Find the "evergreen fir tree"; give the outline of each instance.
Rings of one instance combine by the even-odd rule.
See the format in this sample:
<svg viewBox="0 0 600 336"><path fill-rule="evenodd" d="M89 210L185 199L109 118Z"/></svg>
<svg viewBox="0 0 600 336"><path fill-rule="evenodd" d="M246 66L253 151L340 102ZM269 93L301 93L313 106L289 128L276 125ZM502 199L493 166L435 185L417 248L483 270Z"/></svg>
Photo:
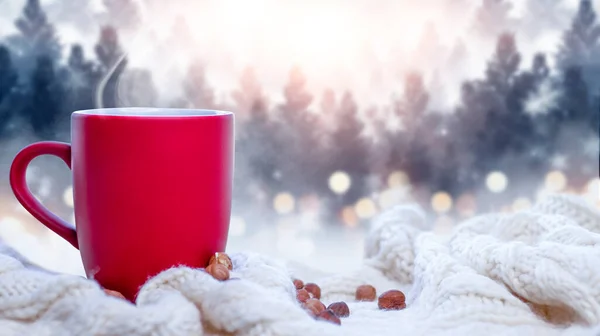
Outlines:
<svg viewBox="0 0 600 336"><path fill-rule="evenodd" d="M267 111L267 99L257 78L254 68L250 67L246 67L242 72L239 81L239 88L231 94L236 106L235 111L242 120L253 117L253 113L257 113L261 114ZM267 116L259 116L263 118Z"/></svg>
<svg viewBox="0 0 600 336"><path fill-rule="evenodd" d="M302 119L302 117L308 109L314 99L311 94L306 91L306 79L300 67L292 67L292 69L289 74L288 81L284 89L284 93L285 103L281 106L284 118L291 120L298 118L298 119Z"/></svg>
<svg viewBox="0 0 600 336"><path fill-rule="evenodd" d="M4 136L6 127L10 120L16 111L13 110L18 107L11 104L11 98L17 86L18 76L15 68L14 67L9 49L5 45L0 45L0 137Z"/></svg>
<svg viewBox="0 0 600 336"><path fill-rule="evenodd" d="M273 188L277 186L276 171L281 168L279 159L280 151L284 149L279 142L275 140L276 132L276 125L270 121L268 109L263 100L256 100L251 108L249 118L242 129L238 142L239 146L236 145L236 150L240 156L243 156L246 163L246 167L239 167L244 171L250 171L252 178L256 179L266 186ZM277 190L271 190L273 193Z"/></svg>
<svg viewBox="0 0 600 336"><path fill-rule="evenodd" d="M405 85L402 109L404 112L404 117L407 127L417 126L427 107L429 99L429 95L426 91L422 75L418 73L409 73L405 79Z"/></svg>
<svg viewBox="0 0 600 336"><path fill-rule="evenodd" d="M514 35L505 33L500 36L497 41L495 53L492 59L488 64L486 71L486 82L500 94L504 95L509 91L519 67L521 61L521 57L517 50Z"/></svg>
<svg viewBox="0 0 600 336"><path fill-rule="evenodd" d="M386 164L387 168L385 175L397 170L403 170L410 176L411 180L415 179L420 182L426 182L430 175L428 166L425 164L426 158L426 152L425 143L421 135L422 132L428 132L422 130L422 123L424 119L429 100L429 95L425 87L421 73L411 72L406 75L404 79L404 90L400 100L393 102L394 116L400 119L402 126L400 130L393 132L387 132L386 146L389 146L389 156Z"/></svg>
<svg viewBox="0 0 600 336"><path fill-rule="evenodd" d="M44 55L54 61L59 61L61 54L61 46L56 36L54 27L48 21L46 14L40 4L40 0L27 0L20 17L15 21L15 25L20 34L18 35L9 37L7 41L17 58L15 63L20 73L26 74L30 72L38 57Z"/></svg>
<svg viewBox="0 0 600 336"><path fill-rule="evenodd" d="M563 123L568 122L582 122L586 123L594 113L591 108L589 91L586 83L584 79L581 67L577 66L571 66L565 70L562 80L562 87L563 93L559 103L561 119L558 121Z"/></svg>
<svg viewBox="0 0 600 336"><path fill-rule="evenodd" d="M100 38L98 42L95 47L96 55L99 61L103 71L106 72L123 58L124 53L121 47L119 40L118 34L116 29L111 26L106 26L101 29Z"/></svg>
<svg viewBox="0 0 600 336"><path fill-rule="evenodd" d="M424 140L430 136L429 134L432 130L427 128L428 125L423 122L427 119L425 114L429 100L429 95L425 87L422 75L414 72L408 74L405 78L404 91L403 98L401 102L401 109L403 116L404 131L400 133L394 147L393 154L395 158L402 157L399 163L393 164L399 168L404 169L415 183L425 183L430 182L431 172L430 163L428 157L427 143Z"/></svg>
<svg viewBox="0 0 600 336"><path fill-rule="evenodd" d="M65 99L64 95L64 91L60 82L57 77L54 61L49 56L40 56L32 73L30 82L29 99L25 114L28 118L35 133L39 136L45 138L50 138L56 122L63 110L62 105Z"/></svg>
<svg viewBox="0 0 600 336"><path fill-rule="evenodd" d="M320 100L320 117L323 130L329 134L334 131L336 124L336 113L338 108L338 104L335 93L332 89L326 89L323 93Z"/></svg>
<svg viewBox="0 0 600 336"><path fill-rule="evenodd" d="M339 170L348 173L351 178L352 183L350 188L347 193L342 197L343 205L351 204L365 194L365 178L369 171L368 162L364 159L368 156L367 147L368 145L363 133L364 125L359 117L358 106L352 94L348 91L342 96L336 116L336 128L332 135L333 147L333 151L329 154L332 164L331 169L325 177L334 172ZM322 183L326 186L327 180L324 179Z"/></svg>
<svg viewBox="0 0 600 336"><path fill-rule="evenodd" d="M69 110L74 111L94 108L94 97L96 87L100 78L100 73L96 66L93 62L86 59L83 48L79 45L73 45L67 60L67 65L69 73L68 87L70 99L69 100Z"/></svg>
<svg viewBox="0 0 600 336"><path fill-rule="evenodd" d="M532 128L531 140L529 141L530 154L527 160L531 167L538 170L543 168L547 165L548 157L552 156L555 149L556 135L560 126L555 117L556 111L555 107L547 106L541 106L536 113L531 113L530 108L526 105L530 99L539 98L535 96L544 96L543 99L549 99L547 95L553 95L555 84L553 83L554 79L550 76L550 70L544 54L538 53L535 56L530 70L520 74L518 82L513 91L514 95L522 100L519 106L531 118Z"/></svg>
<svg viewBox="0 0 600 336"><path fill-rule="evenodd" d="M212 109L216 107L214 92L207 81L204 62L197 58L191 64L188 69L187 75L184 81L184 90L185 96L191 107L205 109Z"/></svg>
<svg viewBox="0 0 600 336"><path fill-rule="evenodd" d="M550 74L550 70L545 55L540 53L537 53L534 57L532 68L532 73L536 80L539 81L546 79L549 75Z"/></svg>
<svg viewBox="0 0 600 336"><path fill-rule="evenodd" d="M504 154L508 149L520 152L524 151L531 139L532 129L532 121L524 110L525 101L528 96L535 88L534 81L527 79L532 77L528 74L518 74L521 57L517 50L514 35L510 34L502 34L498 40L495 54L487 67L485 85L490 88L495 96L495 100L489 108L486 118L487 129L493 129L495 132L485 132L489 153Z"/></svg>
<svg viewBox="0 0 600 336"><path fill-rule="evenodd" d="M318 176L324 173L320 170L319 162L321 158L323 146L319 146L323 137L323 132L319 125L319 121L315 113L308 109L313 100L313 96L306 89L306 79L300 67L293 67L290 72L287 83L284 88L284 103L279 106L278 121L279 125L276 138L283 144L285 149L281 154L281 159L283 179L291 190L301 193L313 190L320 186L311 184L317 184L319 180Z"/></svg>
<svg viewBox="0 0 600 336"><path fill-rule="evenodd" d="M557 58L558 64L563 74L565 84L572 82L579 87L579 76L584 79L587 85L586 94L588 101L580 103L590 106L597 95L600 95L600 25L596 20L596 13L590 0L581 0L577 13L572 22L571 28L564 35L562 45ZM581 93L583 89L570 87L564 87L566 97L572 93L571 91L576 90L579 92L577 98L583 98ZM590 110L588 121L593 121L598 111ZM582 110L579 108L574 108L569 104L568 110ZM584 112L568 112L571 113L580 114ZM578 117L581 121L581 116Z"/></svg>
<svg viewBox="0 0 600 336"><path fill-rule="evenodd" d="M558 55L558 64L563 69L577 65L586 66L592 66L600 64L600 26L596 21L596 13L592 5L591 0L580 0L578 11L572 22L571 27L564 35L562 45Z"/></svg>
<svg viewBox="0 0 600 336"><path fill-rule="evenodd" d="M563 169L569 178L569 185L578 188L583 187L591 177L598 177L597 164L595 169L591 168L590 161L595 160L596 154L592 152L598 149L598 121L599 107L593 103L595 99L590 97L590 92L584 77L582 68L578 66L572 66L565 69L560 82L562 93L558 101L558 109L553 114L555 122L559 125L555 143L557 153L565 156L568 163Z"/></svg>
<svg viewBox="0 0 600 336"><path fill-rule="evenodd" d="M0 102L2 102L11 92L16 85L18 80L18 76L15 68L14 67L9 49L5 45L0 45Z"/></svg>

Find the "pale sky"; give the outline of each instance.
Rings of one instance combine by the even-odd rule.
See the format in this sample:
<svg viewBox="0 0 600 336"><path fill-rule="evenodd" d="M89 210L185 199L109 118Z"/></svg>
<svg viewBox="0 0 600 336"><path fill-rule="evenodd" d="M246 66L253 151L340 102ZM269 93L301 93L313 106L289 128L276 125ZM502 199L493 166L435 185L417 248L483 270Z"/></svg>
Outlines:
<svg viewBox="0 0 600 336"><path fill-rule="evenodd" d="M171 99L179 93L178 87L192 53L198 53L207 64L208 78L219 94L224 96L236 86L239 72L247 65L254 66L267 92L276 100L281 99L281 93L289 68L294 64L300 64L306 73L311 90L319 95L324 88L330 87L339 92L350 88L364 105L380 105L388 103L392 93L401 91L403 72L413 69L422 70L430 80L435 70L443 82L444 97L438 104L451 105L458 97L458 85L463 78L481 76L486 62L493 50L493 40L479 41L472 34L473 12L481 0L359 0L315 0L311 1L289 0L285 1L269 0L172 0L161 8L144 5L143 26L131 36L124 36L131 64L151 68L157 85L162 94ZM540 20L539 13L533 19L527 8L530 2L555 2L555 0L515 0L511 16L526 23L520 28L516 26L518 46L524 57L523 65L528 66L535 51L554 53L560 38L578 4L578 0L562 0L556 14L563 26L545 27L535 34L528 27ZM97 40L98 26L88 21L76 22L78 14L63 10L68 5L85 3L85 0L42 0L43 5L47 8L51 21L60 22L57 26L61 42L66 45L77 42L90 49ZM468 67L458 70L445 62L446 54L441 53L432 59L423 59L414 53L427 22L435 23L441 47L449 54L459 38L466 44L469 54ZM175 17L184 17L189 24L195 42L194 46L176 50L166 48L155 42L169 35ZM21 10L25 0L0 0L0 36L14 32L13 22ZM88 10L92 16L103 12L102 0L90 0ZM600 0L595 0L596 8L600 8ZM520 30L528 28L529 36Z"/></svg>

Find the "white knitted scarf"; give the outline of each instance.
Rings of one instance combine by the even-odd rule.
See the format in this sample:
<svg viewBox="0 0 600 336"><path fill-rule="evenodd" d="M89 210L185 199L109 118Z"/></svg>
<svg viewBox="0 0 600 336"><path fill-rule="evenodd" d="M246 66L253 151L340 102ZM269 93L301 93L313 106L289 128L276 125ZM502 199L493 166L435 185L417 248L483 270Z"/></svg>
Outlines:
<svg viewBox="0 0 600 336"><path fill-rule="evenodd" d="M203 271L183 267L168 270L149 280L141 290L136 305L105 295L96 283L76 276L56 275L23 266L22 262L5 254L0 254L0 336L89 335L169 336L182 335L383 335L600 335L600 212L574 197L561 195L547 198L528 211L512 214L482 215L458 225L449 237L445 238L426 231L424 217L418 208L398 207L380 216L373 224L366 242L366 255L362 268L349 274L311 278L310 274L295 274L282 263L260 255L244 253L231 254L234 265L233 280L218 282ZM322 289L322 300L325 304L342 299L349 304L351 315L340 326L311 318L295 300L295 290L291 280L293 276L318 283ZM402 289L407 295L407 308L400 311L380 311L376 302L358 303L353 300L356 287L366 283L374 285L379 293L389 289Z"/></svg>

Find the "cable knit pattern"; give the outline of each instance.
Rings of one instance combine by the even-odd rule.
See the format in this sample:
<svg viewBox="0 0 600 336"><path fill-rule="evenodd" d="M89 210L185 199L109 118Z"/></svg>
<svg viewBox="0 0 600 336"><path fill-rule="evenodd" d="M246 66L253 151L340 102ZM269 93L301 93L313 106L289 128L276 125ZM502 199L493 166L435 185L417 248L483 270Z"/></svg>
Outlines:
<svg viewBox="0 0 600 336"><path fill-rule="evenodd" d="M0 335L68 335L194 336L199 335L332 335L337 336L372 335L560 335L575 336L600 335L600 213L575 197L556 194L542 201L528 211L518 213L482 215L458 225L449 237L440 237L429 231L424 213L417 206L399 206L376 218L366 239L364 264L357 270L346 274L334 274L315 279L309 268L302 267L303 273L294 274L283 262L252 253L230 253L234 268L229 281L219 282L203 271L184 267L169 269L151 279L142 287L135 305L106 295L95 282L79 277L47 273L34 267L15 253L0 254ZM350 317L342 319L342 326L314 320L296 302L292 276L316 282L322 287L322 301L326 304L339 300L347 301L351 311ZM367 283L374 285L379 293L393 288L404 290L407 298L407 308L400 311L380 311L376 302L353 302L356 286Z"/></svg>

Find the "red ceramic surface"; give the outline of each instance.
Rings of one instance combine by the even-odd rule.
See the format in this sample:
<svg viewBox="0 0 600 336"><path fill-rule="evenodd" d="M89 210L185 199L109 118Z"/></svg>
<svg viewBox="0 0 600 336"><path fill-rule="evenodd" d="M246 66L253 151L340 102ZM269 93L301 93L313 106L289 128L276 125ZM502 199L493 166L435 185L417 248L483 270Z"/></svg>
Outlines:
<svg viewBox="0 0 600 336"><path fill-rule="evenodd" d="M11 186L19 202L38 220L80 250L87 276L97 280L103 287L120 292L129 300L134 301L140 286L150 277L173 266L204 267L213 253L225 250L230 215L233 161L234 118L232 113L196 110L104 109L74 112L71 119L72 143L41 142L30 145L16 155L10 173ZM73 181L76 230L41 205L34 197L26 185L26 169L31 160L40 155L56 155L72 169Z"/></svg>

